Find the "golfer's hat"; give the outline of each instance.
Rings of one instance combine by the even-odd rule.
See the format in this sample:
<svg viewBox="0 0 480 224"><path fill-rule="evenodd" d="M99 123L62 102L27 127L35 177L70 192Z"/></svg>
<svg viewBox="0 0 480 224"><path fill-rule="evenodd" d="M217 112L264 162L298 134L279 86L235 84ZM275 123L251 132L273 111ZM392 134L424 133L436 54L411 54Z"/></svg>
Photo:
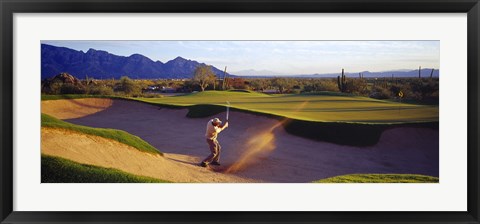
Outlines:
<svg viewBox="0 0 480 224"><path fill-rule="evenodd" d="M218 118L214 118L213 120L212 118L212 123L216 124L220 124L223 122Z"/></svg>

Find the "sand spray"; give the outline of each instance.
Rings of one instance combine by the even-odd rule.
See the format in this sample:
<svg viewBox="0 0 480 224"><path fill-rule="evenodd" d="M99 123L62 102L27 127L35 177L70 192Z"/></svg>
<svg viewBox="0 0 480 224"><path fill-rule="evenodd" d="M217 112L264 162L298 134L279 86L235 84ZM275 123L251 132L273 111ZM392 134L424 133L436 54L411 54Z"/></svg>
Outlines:
<svg viewBox="0 0 480 224"><path fill-rule="evenodd" d="M258 162L261 156L265 157L272 152L276 148L275 141L275 136L274 132L276 129L289 122L290 118L286 118L272 126L262 130L246 141L245 146L245 150L243 154L231 165L225 170L225 173L235 173L244 169L253 164ZM304 108L309 101L305 101L294 111L297 112Z"/></svg>

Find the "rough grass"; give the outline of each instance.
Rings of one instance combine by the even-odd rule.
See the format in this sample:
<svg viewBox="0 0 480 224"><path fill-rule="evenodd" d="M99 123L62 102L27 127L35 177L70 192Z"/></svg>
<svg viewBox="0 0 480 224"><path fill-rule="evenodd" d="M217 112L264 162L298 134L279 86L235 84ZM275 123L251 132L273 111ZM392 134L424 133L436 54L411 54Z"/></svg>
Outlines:
<svg viewBox="0 0 480 224"><path fill-rule="evenodd" d="M267 95L262 93L250 92L208 91L179 96L159 98L136 98L136 100L156 104L188 107L196 105L210 105L225 106L227 101L231 102L231 107L241 110L255 112L306 121L325 122L361 123L378 124L405 123L432 122L438 122L439 114L437 105L423 105L407 104L389 101L380 100L364 97L333 94L328 93L316 94L274 95Z"/></svg>
<svg viewBox="0 0 480 224"><path fill-rule="evenodd" d="M163 155L164 154L160 152L154 147L137 136L136 136L124 131L114 129L94 128L85 126L77 125L63 121L48 115L42 113L41 117L42 123L42 127L62 128L79 132L86 134L98 136L114 140L119 142L133 147L139 150L144 152Z"/></svg>
<svg viewBox="0 0 480 224"><path fill-rule="evenodd" d="M169 181L130 174L116 169L99 167L97 166L81 164L73 161L57 157L50 156L41 154L41 182L44 183L165 183Z"/></svg>
<svg viewBox="0 0 480 224"><path fill-rule="evenodd" d="M313 183L438 183L440 178L429 176L424 175L408 174L353 174L351 175L345 175L339 176L323 179L316 181Z"/></svg>

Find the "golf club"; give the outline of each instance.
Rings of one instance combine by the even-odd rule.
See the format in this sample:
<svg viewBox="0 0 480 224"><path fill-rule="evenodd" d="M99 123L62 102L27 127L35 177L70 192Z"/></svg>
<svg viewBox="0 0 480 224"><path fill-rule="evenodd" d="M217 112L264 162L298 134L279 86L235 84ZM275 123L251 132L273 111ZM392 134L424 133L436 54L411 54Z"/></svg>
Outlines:
<svg viewBox="0 0 480 224"><path fill-rule="evenodd" d="M225 101L227 102L227 106L226 110L227 108L226 115L226 120L228 123L229 117L229 111L230 105L229 101Z"/></svg>

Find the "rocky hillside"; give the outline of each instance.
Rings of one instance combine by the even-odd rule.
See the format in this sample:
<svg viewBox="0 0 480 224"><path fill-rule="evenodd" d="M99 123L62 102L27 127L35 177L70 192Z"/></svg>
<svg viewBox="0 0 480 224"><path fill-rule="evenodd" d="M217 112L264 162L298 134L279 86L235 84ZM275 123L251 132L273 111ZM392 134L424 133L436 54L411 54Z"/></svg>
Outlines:
<svg viewBox="0 0 480 224"><path fill-rule="evenodd" d="M134 54L127 57L115 55L105 51L90 49L87 52L79 51L63 47L58 47L45 44L41 44L41 76L42 80L52 77L60 73L69 73L81 78L88 77L97 79L118 78L122 76L128 76L131 78L149 79L166 78L191 78L196 67L206 64L178 57L165 63L158 61L154 61L140 54ZM212 66L212 69L216 75L223 78L223 71Z"/></svg>

